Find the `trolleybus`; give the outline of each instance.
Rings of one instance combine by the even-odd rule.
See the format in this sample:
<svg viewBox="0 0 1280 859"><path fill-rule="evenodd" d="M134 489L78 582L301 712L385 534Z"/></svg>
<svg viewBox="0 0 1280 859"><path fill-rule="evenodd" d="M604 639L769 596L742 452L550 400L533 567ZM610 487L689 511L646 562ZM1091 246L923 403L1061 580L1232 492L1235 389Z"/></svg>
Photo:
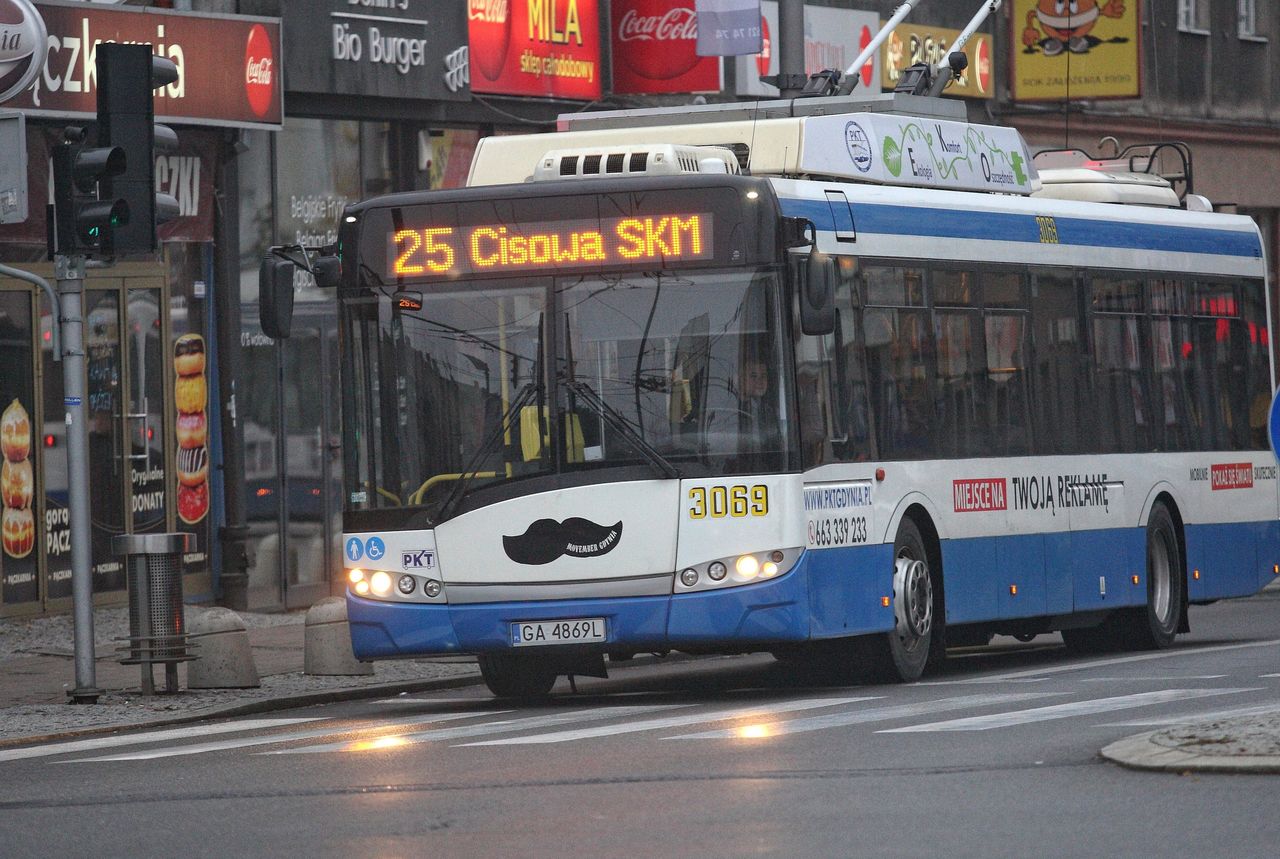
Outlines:
<svg viewBox="0 0 1280 859"><path fill-rule="evenodd" d="M546 695L561 674L604 676L607 661L647 652L772 652L785 659L911 682L953 646L1058 631L1075 650L1166 647L1188 627L1187 606L1257 592L1280 571L1276 464L1264 433L1272 376L1266 273L1259 231L1249 218L1219 213L1148 172L1153 156L1108 164L1067 153L1035 159L1014 129L970 124L954 102L894 95L879 99L826 99L575 115L556 133L481 140L466 189L383 195L348 208L340 232L345 560L352 645L360 660L475 653L488 688L501 697Z"/></svg>

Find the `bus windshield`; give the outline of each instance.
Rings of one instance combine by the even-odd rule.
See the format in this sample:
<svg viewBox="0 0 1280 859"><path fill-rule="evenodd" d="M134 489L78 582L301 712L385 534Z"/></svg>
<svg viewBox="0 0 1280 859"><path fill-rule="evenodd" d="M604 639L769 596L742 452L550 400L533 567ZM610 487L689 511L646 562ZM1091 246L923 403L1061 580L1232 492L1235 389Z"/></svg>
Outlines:
<svg viewBox="0 0 1280 859"><path fill-rule="evenodd" d="M795 449L781 325L779 270L765 267L716 271L641 272L475 281L424 288L408 305L378 287L343 299L348 341L344 353L348 510L423 508L434 521L450 517L459 501L489 487L538 476L576 474L575 481L630 479L615 468L645 469L644 478L769 472L792 468Z"/></svg>

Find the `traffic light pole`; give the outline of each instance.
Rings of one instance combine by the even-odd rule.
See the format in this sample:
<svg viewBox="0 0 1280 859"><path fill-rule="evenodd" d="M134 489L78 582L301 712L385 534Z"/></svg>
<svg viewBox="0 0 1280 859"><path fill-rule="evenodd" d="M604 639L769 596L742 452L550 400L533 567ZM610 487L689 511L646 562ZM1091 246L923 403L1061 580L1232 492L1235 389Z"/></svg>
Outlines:
<svg viewBox="0 0 1280 859"><path fill-rule="evenodd" d="M88 434L85 403L85 355L83 337L83 300L86 260L83 255L60 255L54 255L62 334L65 419L68 456L69 518L71 545L74 636L75 688L67 692L74 703L95 703L102 692L96 686L91 548L91 523L88 478Z"/></svg>

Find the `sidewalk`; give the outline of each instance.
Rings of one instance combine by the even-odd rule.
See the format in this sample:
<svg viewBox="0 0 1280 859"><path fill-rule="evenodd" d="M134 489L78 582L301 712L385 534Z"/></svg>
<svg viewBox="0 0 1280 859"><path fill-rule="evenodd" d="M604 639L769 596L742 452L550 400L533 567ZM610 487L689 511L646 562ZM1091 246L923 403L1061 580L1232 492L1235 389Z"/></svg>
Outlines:
<svg viewBox="0 0 1280 859"><path fill-rule="evenodd" d="M141 669L136 665L119 665L117 649L128 634L127 606L95 609L96 684L105 692L95 705L68 704L67 691L75 686L73 623L70 615L25 619L0 620L0 746L53 737L195 720L365 697L390 696L405 692L480 682L474 658L460 657L374 663L374 674L359 676L304 676L304 611L281 614L238 613L246 625L261 686L253 689L186 690L186 665L179 665L179 694L140 695ZM157 690L164 689L164 666L153 668ZM187 624L207 608L186 605Z"/></svg>

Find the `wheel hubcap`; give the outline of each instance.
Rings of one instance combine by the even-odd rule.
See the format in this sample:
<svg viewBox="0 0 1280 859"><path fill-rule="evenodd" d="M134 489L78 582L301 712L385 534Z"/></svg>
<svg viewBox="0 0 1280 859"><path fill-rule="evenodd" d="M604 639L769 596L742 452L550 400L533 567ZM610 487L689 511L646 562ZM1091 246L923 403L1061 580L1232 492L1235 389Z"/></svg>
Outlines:
<svg viewBox="0 0 1280 859"><path fill-rule="evenodd" d="M931 583L927 566L924 562L907 557L899 557L895 563L894 588L895 623L898 636L909 645L913 644L928 635L931 629L932 613Z"/></svg>
<svg viewBox="0 0 1280 859"><path fill-rule="evenodd" d="M1151 548L1149 563L1149 573L1152 589L1152 609L1158 621L1164 626L1168 626L1171 603L1171 580L1170 553L1164 534L1158 534Z"/></svg>

